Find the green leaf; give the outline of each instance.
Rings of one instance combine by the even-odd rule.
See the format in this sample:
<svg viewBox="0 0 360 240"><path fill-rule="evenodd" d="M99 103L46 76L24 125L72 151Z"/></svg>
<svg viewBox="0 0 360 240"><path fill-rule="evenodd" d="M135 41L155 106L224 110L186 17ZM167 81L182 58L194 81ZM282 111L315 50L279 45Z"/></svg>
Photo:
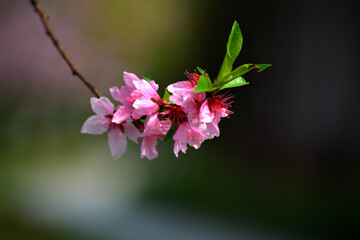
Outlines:
<svg viewBox="0 0 360 240"><path fill-rule="evenodd" d="M223 90L224 89L238 87L249 84L245 79L241 77L238 77L234 79L220 87L219 90Z"/></svg>
<svg viewBox="0 0 360 240"><path fill-rule="evenodd" d="M149 76L145 75L143 75L143 78L148 82L152 81L152 80Z"/></svg>
<svg viewBox="0 0 360 240"><path fill-rule="evenodd" d="M175 134L179 126L174 122L173 122L170 128L165 136L163 141L165 142L166 141L170 139L172 139L172 138Z"/></svg>
<svg viewBox="0 0 360 240"><path fill-rule="evenodd" d="M235 21L232 27L232 30L229 37L227 45L227 54L231 61L229 62L233 63L239 54L241 50L243 42L243 39L240 28L237 22Z"/></svg>
<svg viewBox="0 0 360 240"><path fill-rule="evenodd" d="M234 70L230 73L225 76L224 77L222 82L226 84L228 82L243 75L248 72L255 67L254 64L243 64Z"/></svg>
<svg viewBox="0 0 360 240"><path fill-rule="evenodd" d="M197 69L201 75L204 75L205 71L199 67L197 67Z"/></svg>
<svg viewBox="0 0 360 240"><path fill-rule="evenodd" d="M162 98L164 100L168 102L170 102L169 97L171 96L167 89L165 88L164 94Z"/></svg>
<svg viewBox="0 0 360 240"><path fill-rule="evenodd" d="M194 92L196 93L201 92L208 92L213 91L213 85L209 77L207 76L201 75L198 81L196 88Z"/></svg>
<svg viewBox="0 0 360 240"><path fill-rule="evenodd" d="M229 64L229 59L226 54L220 69L217 79L215 81L215 85L216 85L220 82L221 82L223 77L227 74L231 72L232 68L232 64L230 62Z"/></svg>
<svg viewBox="0 0 360 240"><path fill-rule="evenodd" d="M259 70L256 72L260 72L273 65L269 64L255 64L255 67Z"/></svg>
<svg viewBox="0 0 360 240"><path fill-rule="evenodd" d="M234 62L239 54L241 50L243 42L243 39L240 28L237 22L235 21L233 25L232 30L229 37L226 50L227 50L221 67L217 78L215 82L216 84L220 84L222 82L222 78L226 75L230 73L232 70L232 66Z"/></svg>
<svg viewBox="0 0 360 240"><path fill-rule="evenodd" d="M243 64L228 74L224 76L222 80L216 87L219 85L223 86L225 84L245 74L253 69L257 69L258 71L256 72L260 72L271 66L271 64Z"/></svg>

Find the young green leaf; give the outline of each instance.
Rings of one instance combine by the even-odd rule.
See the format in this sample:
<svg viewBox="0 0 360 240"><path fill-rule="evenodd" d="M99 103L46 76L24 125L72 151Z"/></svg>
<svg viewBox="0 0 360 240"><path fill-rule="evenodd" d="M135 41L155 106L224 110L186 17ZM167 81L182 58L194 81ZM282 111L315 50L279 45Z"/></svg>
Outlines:
<svg viewBox="0 0 360 240"><path fill-rule="evenodd" d="M164 100L168 102L170 102L169 97L171 96L167 89L165 88L164 94L162 98Z"/></svg>
<svg viewBox="0 0 360 240"><path fill-rule="evenodd" d="M230 73L225 76L224 77L222 82L225 83L229 82L230 81L243 75L248 72L252 69L255 68L254 64L243 64L234 70Z"/></svg>
<svg viewBox="0 0 360 240"><path fill-rule="evenodd" d="M232 64L230 62L229 64L229 59L226 54L222 64L217 78L214 83L216 84L214 85L218 85L221 81L222 82L224 76L231 72L232 68Z"/></svg>
<svg viewBox="0 0 360 240"><path fill-rule="evenodd" d="M227 45L227 54L229 57L231 61L231 63L233 63L239 54L241 50L243 42L243 39L240 28L237 22L235 21L232 27L232 30L229 37Z"/></svg>
<svg viewBox="0 0 360 240"><path fill-rule="evenodd" d="M227 50L221 67L217 78L215 82L216 84L217 85L221 83L224 76L228 74L232 71L232 66L234 62L239 54L241 50L243 42L243 39L240 28L237 22L235 21L233 25L232 30L229 37L227 45Z"/></svg>
<svg viewBox="0 0 360 240"><path fill-rule="evenodd" d="M273 65L269 64L255 64L255 67L259 70L256 72L260 72Z"/></svg>
<svg viewBox="0 0 360 240"><path fill-rule="evenodd" d="M245 79L241 77L238 77L234 79L220 87L219 90L223 90L224 89L238 87L249 84Z"/></svg>
<svg viewBox="0 0 360 240"><path fill-rule="evenodd" d="M145 75L143 75L143 78L148 82L152 81L152 80L149 76Z"/></svg>
<svg viewBox="0 0 360 240"><path fill-rule="evenodd" d="M221 85L223 85L241 76L254 69L255 69L259 70L256 72L260 72L271 66L271 64L243 64L228 74L224 76L222 82L221 80Z"/></svg>
<svg viewBox="0 0 360 240"><path fill-rule="evenodd" d="M201 75L197 83L197 84L196 88L194 92L196 93L201 92L206 92L213 91L213 85L209 77L207 76Z"/></svg>

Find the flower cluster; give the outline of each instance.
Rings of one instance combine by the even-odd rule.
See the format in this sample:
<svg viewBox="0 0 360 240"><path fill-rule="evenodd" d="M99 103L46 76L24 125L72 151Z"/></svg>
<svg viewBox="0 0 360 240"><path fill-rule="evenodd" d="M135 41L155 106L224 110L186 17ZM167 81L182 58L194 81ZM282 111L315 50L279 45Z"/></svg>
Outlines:
<svg viewBox="0 0 360 240"><path fill-rule="evenodd" d="M177 82L168 86L167 91L173 94L166 100L162 99L157 92L159 86L153 81L138 78L135 74L124 72L124 79L125 85L120 88L116 87L110 88L110 92L113 99L121 103L116 109L107 97L91 98L91 106L96 115L92 116L86 120L81 130L82 133L95 134L101 134L107 132L111 151L114 158L120 158L126 150L127 142L126 136L132 141L137 142L138 138L142 138L141 147L141 157L146 157L149 159L157 158L158 154L156 147L159 140L164 140L165 137L173 132L174 148L174 153L178 157L179 150L186 154L187 146L188 145L198 149L205 140L210 139L220 134L218 125L222 117L226 117L231 113L228 109L230 102L231 96L227 95L206 94L205 92L195 93L196 86L200 77L197 73L185 73L190 80Z"/></svg>
<svg viewBox="0 0 360 240"><path fill-rule="evenodd" d="M165 141L171 137L174 141L174 152L177 158L180 151L186 153L188 145L198 149L205 140L220 136L219 125L221 118L228 117L232 112L228 109L231 103L232 95L218 93L225 89L243 86L248 84L242 76L255 68L259 72L268 68L272 64L245 64L233 69L233 65L242 48L243 38L238 24L235 20L228 41L225 56L217 78L212 81L207 73L202 69L198 67L198 72L191 73L185 72L189 80L173 83L167 87L163 99L157 93L158 85L146 76L143 80L131 73L124 73L124 79L125 85L120 88L116 87L110 88L110 93L115 100L122 104L116 108L106 97L92 98L91 103L95 115L86 120L81 130L82 133L97 134L108 133L109 143L112 154L115 159L120 158L126 150L127 140L126 136L132 141L137 142L138 138L142 138L141 147L141 156L150 159L156 158L158 154L156 147L159 139Z"/></svg>

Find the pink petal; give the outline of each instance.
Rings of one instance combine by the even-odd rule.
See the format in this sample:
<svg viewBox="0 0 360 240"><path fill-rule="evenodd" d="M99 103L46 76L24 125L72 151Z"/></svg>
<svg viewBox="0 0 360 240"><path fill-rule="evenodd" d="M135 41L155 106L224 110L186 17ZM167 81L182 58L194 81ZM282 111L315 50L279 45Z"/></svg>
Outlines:
<svg viewBox="0 0 360 240"><path fill-rule="evenodd" d="M169 99L178 105L183 106L184 108L184 104L189 101L193 101L193 93L196 87L191 83L187 81L182 81L169 85L167 88L170 93L174 93L173 94Z"/></svg>
<svg viewBox="0 0 360 240"><path fill-rule="evenodd" d="M141 80L141 81L134 82L135 88L141 91L141 93L145 96L156 96L157 94L156 92L150 84L150 83L145 80Z"/></svg>
<svg viewBox="0 0 360 240"><path fill-rule="evenodd" d="M132 106L135 108L135 112L140 115L149 115L156 111L158 107L158 105L152 101L149 97L145 96L143 96L135 101Z"/></svg>
<svg viewBox="0 0 360 240"><path fill-rule="evenodd" d="M207 123L206 126L206 136L208 139L212 139L214 137L218 137L220 135L220 131L218 125L218 123L214 121L210 123Z"/></svg>
<svg viewBox="0 0 360 240"><path fill-rule="evenodd" d="M178 158L178 154L180 150L184 153L186 153L187 147L187 143L188 131L191 129L189 123L187 122L181 124L174 135L173 138L175 140L174 145L174 153Z"/></svg>
<svg viewBox="0 0 360 240"><path fill-rule="evenodd" d="M137 138L140 137L141 134L131 121L129 121L123 124L124 130L128 138L137 143L138 142Z"/></svg>
<svg viewBox="0 0 360 240"><path fill-rule="evenodd" d="M109 130L108 136L109 144L112 155L114 159L118 159L119 158L123 155L126 149L127 145L126 135L121 132L120 128L113 128Z"/></svg>
<svg viewBox="0 0 360 240"><path fill-rule="evenodd" d="M110 119L95 115L88 118L83 125L81 131L81 133L96 134L101 134L107 131L109 127L110 121Z"/></svg>
<svg viewBox="0 0 360 240"><path fill-rule="evenodd" d="M119 88L115 86L113 87L112 87L108 90L110 90L110 93L113 99L115 99L117 101L121 101L123 97L121 94L121 92Z"/></svg>
<svg viewBox="0 0 360 240"><path fill-rule="evenodd" d="M215 113L215 117L218 119L225 117L229 116L228 115L227 110L226 108L221 108L221 110L216 110Z"/></svg>
<svg viewBox="0 0 360 240"><path fill-rule="evenodd" d="M124 72L123 75L124 81L127 86L133 88L135 88L134 83L134 82L139 81L141 81L135 74L131 73Z"/></svg>
<svg viewBox="0 0 360 240"><path fill-rule="evenodd" d="M188 133L188 144L196 149L198 149L201 145L201 143L205 140L205 136L203 134L201 129L199 128L197 128L191 127L191 129Z"/></svg>
<svg viewBox="0 0 360 240"><path fill-rule="evenodd" d="M201 102L199 101L204 101L206 97L206 93L205 92L202 92L198 93L193 93L193 99L196 101Z"/></svg>
<svg viewBox="0 0 360 240"><path fill-rule="evenodd" d="M158 84L155 83L155 81L150 81L150 83L149 83L151 87L152 87L155 92L157 91L159 87Z"/></svg>
<svg viewBox="0 0 360 240"><path fill-rule="evenodd" d="M135 120L137 120L141 118L143 116L141 115L140 115L135 112L134 111L131 115L131 117Z"/></svg>
<svg viewBox="0 0 360 240"><path fill-rule="evenodd" d="M180 93L187 90L191 89L195 86L188 81L180 81L169 85L167 88L167 90L171 93L175 94L176 93Z"/></svg>
<svg viewBox="0 0 360 240"><path fill-rule="evenodd" d="M115 107L114 106L107 97L94 98L95 97L91 98L91 105L93 110L97 115L102 116L113 115Z"/></svg>
<svg viewBox="0 0 360 240"><path fill-rule="evenodd" d="M173 140L178 141L182 141L186 139L187 137L187 133L189 129L189 124L187 123L182 123L177 130L173 137Z"/></svg>
<svg viewBox="0 0 360 240"><path fill-rule="evenodd" d="M169 98L169 100L180 106L184 106L183 105L184 100L182 95L171 95Z"/></svg>
<svg viewBox="0 0 360 240"><path fill-rule="evenodd" d="M171 120L166 120L164 121L160 121L160 130L159 134L162 135L166 135L170 128L172 124Z"/></svg>
<svg viewBox="0 0 360 240"><path fill-rule="evenodd" d="M154 115L149 115L146 119L144 126L145 127L144 129L143 136L154 134L159 134L160 130L160 122L158 118L158 114L152 114Z"/></svg>
<svg viewBox="0 0 360 240"><path fill-rule="evenodd" d="M199 107L197 103L193 102L193 105L187 104L188 108L184 108L184 112L188 113L187 114L188 120L191 126L197 127L200 123L199 113L200 111Z"/></svg>
<svg viewBox="0 0 360 240"><path fill-rule="evenodd" d="M118 108L118 109L114 114L113 119L112 117L112 122L115 123L119 124L125 121L130 118L130 115L132 111L133 110L124 105L123 105Z"/></svg>
<svg viewBox="0 0 360 240"><path fill-rule="evenodd" d="M201 105L200 109L199 118L200 116L200 121L205 123L209 123L213 121L214 117L214 113L212 113L209 109L207 100L205 100L205 102Z"/></svg>
<svg viewBox="0 0 360 240"><path fill-rule="evenodd" d="M115 100L120 102L124 104L125 105L131 103L135 101L131 95L134 90L134 88L130 88L129 86L121 86L121 88L115 87L110 88L110 92L112 96Z"/></svg>
<svg viewBox="0 0 360 240"><path fill-rule="evenodd" d="M174 146L174 153L178 159L178 154L180 150L184 153L186 153L187 148L186 144L187 146L187 143L182 141L175 141Z"/></svg>
<svg viewBox="0 0 360 240"><path fill-rule="evenodd" d="M146 156L150 161L158 156L158 151L157 153L156 146L158 141L158 137L154 135L150 136L145 136L142 141L141 148L141 158L143 158Z"/></svg>
<svg viewBox="0 0 360 240"><path fill-rule="evenodd" d="M143 95L142 91L138 89L136 89L132 91L130 95L130 96L134 101L142 97Z"/></svg>

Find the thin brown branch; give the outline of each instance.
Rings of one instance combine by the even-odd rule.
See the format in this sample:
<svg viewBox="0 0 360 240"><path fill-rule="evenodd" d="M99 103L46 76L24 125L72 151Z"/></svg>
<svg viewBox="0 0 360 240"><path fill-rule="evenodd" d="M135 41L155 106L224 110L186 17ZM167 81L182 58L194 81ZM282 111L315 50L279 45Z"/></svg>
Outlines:
<svg viewBox="0 0 360 240"><path fill-rule="evenodd" d="M101 95L94 85L91 84L83 74L81 74L77 68L71 60L69 56L61 46L58 39L51 28L48 21L48 17L40 5L36 0L30 0L30 2L34 8L35 11L39 16L44 27L46 31L46 33L49 37L58 51L61 55L70 68L72 72L72 74L78 77L91 91L96 97L100 98Z"/></svg>

